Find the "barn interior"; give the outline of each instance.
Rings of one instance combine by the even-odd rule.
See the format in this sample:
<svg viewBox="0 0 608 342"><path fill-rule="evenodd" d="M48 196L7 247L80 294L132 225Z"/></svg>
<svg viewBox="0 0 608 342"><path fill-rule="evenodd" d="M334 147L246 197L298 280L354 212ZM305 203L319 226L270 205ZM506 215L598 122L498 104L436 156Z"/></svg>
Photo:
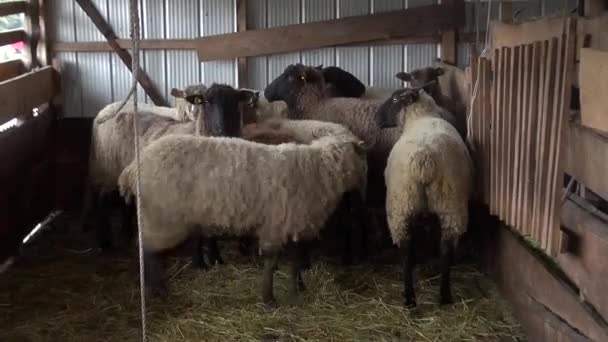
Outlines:
<svg viewBox="0 0 608 342"><path fill-rule="evenodd" d="M603 0L74 0L0 0L0 196L0 341L608 341L608 297L603 293L608 281L608 184L602 175L608 166L608 113L604 94L608 89L608 2ZM209 259L203 269L195 255L213 256L213 247L196 245L194 254L187 241L159 252L167 296L149 295L143 232L145 212L139 205L147 189L138 182L130 215L121 210L125 200L117 196L104 209L95 208L94 218L86 217L95 135L102 109L128 99L144 111L162 107L175 113L202 106L213 83L255 94L257 115L246 117L248 103L238 103L242 136L233 139L247 140L244 127L256 127L269 119L259 114L272 82L281 78L289 66L297 63L320 70L334 65L352 75L366 91L353 101L392 101L395 91L418 86L395 75L431 67L443 70L436 80L446 99L461 106L467 133L462 142L473 163L472 190L468 203L468 224L450 260L452 304L439 304L444 279L439 221L423 220L424 233L414 239L416 307L404 305L404 287L408 287L402 250L391 238L386 208L366 208L366 218L350 210L348 227L366 226L365 257L360 259L358 247L343 248L352 233L341 230L334 212L310 250L310 267L301 272L306 289L293 296L290 251L298 239L284 243L278 269L274 274L274 303L263 302L263 291L269 252L227 233L218 238L222 263ZM145 133L138 124L132 136L146 160ZM297 121L288 104L277 119ZM204 85L203 95L186 94L191 85ZM105 246L100 227L113 236L113 246ZM145 172L146 163L134 161L138 172ZM374 192L378 182L367 182L367 192ZM132 152L138 150L131 140L123 145ZM192 122L206 123L204 112ZM133 120L143 115L134 109ZM255 210L273 205L270 200Z"/></svg>

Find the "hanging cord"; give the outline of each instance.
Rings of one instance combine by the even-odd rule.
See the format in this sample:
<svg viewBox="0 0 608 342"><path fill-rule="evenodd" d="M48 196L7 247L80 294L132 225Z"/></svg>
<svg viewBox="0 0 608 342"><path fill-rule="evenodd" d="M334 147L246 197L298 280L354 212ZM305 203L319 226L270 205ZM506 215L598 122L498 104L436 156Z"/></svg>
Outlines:
<svg viewBox="0 0 608 342"><path fill-rule="evenodd" d="M470 105L467 117L467 132L471 132L472 128L473 106L477 96L480 76L478 71L476 77L470 102ZM489 43L489 37L492 0L488 0L488 4L487 21L486 25L486 29L485 44L480 57L483 57L487 55ZM479 26L477 24L476 30L479 35ZM469 139L469 143L471 143ZM478 23L478 21L475 22ZM472 146L472 144L469 145Z"/></svg>
<svg viewBox="0 0 608 342"><path fill-rule="evenodd" d="M139 271L140 281L140 289L142 333L142 341L146 342L146 311L145 288L144 254L143 247L143 228L141 210L141 183L140 160L140 146L138 127L139 120L137 94L137 78L139 71L139 52L140 30L138 0L130 0L131 24L132 52L132 88L130 94L133 94L133 108L134 114L133 118L136 171L136 205L138 232ZM126 99L122 104L126 103Z"/></svg>

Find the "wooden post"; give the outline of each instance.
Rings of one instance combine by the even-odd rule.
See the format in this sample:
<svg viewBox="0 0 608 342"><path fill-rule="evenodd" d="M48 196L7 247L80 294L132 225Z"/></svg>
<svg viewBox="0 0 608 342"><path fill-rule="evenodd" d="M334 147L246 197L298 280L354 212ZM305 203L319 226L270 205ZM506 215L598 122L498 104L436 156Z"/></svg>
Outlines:
<svg viewBox="0 0 608 342"><path fill-rule="evenodd" d="M44 65L51 65L52 61L52 57L48 40L47 23L48 19L49 7L50 4L48 0L34 0L38 2L39 14L39 36L37 54L39 61Z"/></svg>
<svg viewBox="0 0 608 342"><path fill-rule="evenodd" d="M118 38L112 28L104 18L94 4L89 0L76 0L76 1L106 39L108 43L131 72L132 72L132 59L130 53L126 50L120 47L118 43ZM138 75L137 80L147 94L156 106L169 106L167 101L165 100L146 73L140 68L137 74Z"/></svg>
<svg viewBox="0 0 608 342"><path fill-rule="evenodd" d="M29 0L25 15L24 27L26 34L24 63L26 70L30 70L40 66L41 64L38 58L37 51L38 42L40 37L39 12L38 0Z"/></svg>
<svg viewBox="0 0 608 342"><path fill-rule="evenodd" d="M512 4L511 2L507 2L501 1L499 4L499 17L500 21L509 23L513 21Z"/></svg>
<svg viewBox="0 0 608 342"><path fill-rule="evenodd" d="M586 17L599 15L604 11L608 10L608 1L606 0L584 0L584 14Z"/></svg>
<svg viewBox="0 0 608 342"><path fill-rule="evenodd" d="M441 32L441 55L440 57L443 62L448 64L457 65L457 28L450 28ZM445 0L446 4L452 3L456 5L464 7L464 0Z"/></svg>
<svg viewBox="0 0 608 342"><path fill-rule="evenodd" d="M237 0L236 7L237 15L237 32L243 32L247 30L247 0ZM247 57L239 57L238 60L238 86L241 88L248 87L248 78L247 61Z"/></svg>

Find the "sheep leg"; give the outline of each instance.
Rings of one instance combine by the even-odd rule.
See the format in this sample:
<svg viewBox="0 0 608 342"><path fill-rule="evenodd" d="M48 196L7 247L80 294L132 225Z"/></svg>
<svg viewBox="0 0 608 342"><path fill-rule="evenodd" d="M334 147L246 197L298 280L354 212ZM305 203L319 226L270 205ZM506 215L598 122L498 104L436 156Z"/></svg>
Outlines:
<svg viewBox="0 0 608 342"><path fill-rule="evenodd" d="M368 230L365 224L366 216L366 208L359 193L354 192L348 195L348 203L349 203L351 223L350 227L350 251L356 261L363 262L368 256L367 246Z"/></svg>
<svg viewBox="0 0 608 342"><path fill-rule="evenodd" d="M295 256L292 263L291 274L291 287L292 297L296 298L299 292L303 292L305 290L305 286L303 281L302 272L303 269L310 268L310 257L309 253L308 248L301 243L297 243L295 247Z"/></svg>
<svg viewBox="0 0 608 342"><path fill-rule="evenodd" d="M440 296L440 305L452 304L450 277L450 269L452 261L455 243L453 238L448 238L446 239L442 238L441 243L441 273Z"/></svg>
<svg viewBox="0 0 608 342"><path fill-rule="evenodd" d="M192 258L192 266L199 269L204 270L208 270L209 266L205 263L204 259L203 250L203 246L205 243L206 239L202 237L198 237L191 239L192 249L193 247L192 253L193 251Z"/></svg>
<svg viewBox="0 0 608 342"><path fill-rule="evenodd" d="M210 238L207 240L208 252L208 256L209 262L212 266L216 264L220 264L220 265L224 264L224 261L221 256L217 238L213 237L214 238Z"/></svg>
<svg viewBox="0 0 608 342"><path fill-rule="evenodd" d="M265 262L263 278L262 285L262 298L264 303L268 304L272 304L276 302L273 293L273 284L274 272L278 269L279 250L273 250L271 251L265 251Z"/></svg>
<svg viewBox="0 0 608 342"><path fill-rule="evenodd" d="M401 254L402 262L404 285L404 291L403 293L405 306L410 307L416 307L416 303L414 286L413 279L413 271L415 264L414 258L415 252L413 241L410 233L410 236L401 242L399 249Z"/></svg>
<svg viewBox="0 0 608 342"><path fill-rule="evenodd" d="M162 298L166 298L168 294L168 289L162 278L162 267L161 262L159 258L155 253L148 251L144 250L144 277L145 283L146 295L151 297L157 295Z"/></svg>
<svg viewBox="0 0 608 342"><path fill-rule="evenodd" d="M82 231L87 231L89 227L87 223L91 213L92 209L97 206L96 199L97 199L94 193L92 185L90 185L87 178L87 183L85 188L85 192L83 201L83 205L81 213L79 220L78 225Z"/></svg>
<svg viewBox="0 0 608 342"><path fill-rule="evenodd" d="M99 247L102 251L107 251L112 248L112 243L111 208L111 203L109 195L105 194L99 196L98 200L96 201L97 205L96 212L96 231L97 239Z"/></svg>

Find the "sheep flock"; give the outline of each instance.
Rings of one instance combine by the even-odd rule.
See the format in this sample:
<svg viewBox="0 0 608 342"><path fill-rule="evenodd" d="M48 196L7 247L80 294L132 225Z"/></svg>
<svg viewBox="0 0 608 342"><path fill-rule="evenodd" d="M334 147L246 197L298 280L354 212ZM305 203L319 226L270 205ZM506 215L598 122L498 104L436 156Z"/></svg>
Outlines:
<svg viewBox="0 0 608 342"><path fill-rule="evenodd" d="M161 253L187 246L195 267L206 268L205 256L211 265L224 263L219 249L225 239L239 239L241 247L255 250L264 260L261 295L263 303L274 303L273 277L279 261L286 255L291 256L290 289L294 296L305 289L303 273L314 261L310 253L329 235L338 240L344 264L361 263L380 248L398 247L403 265L404 305L416 306L413 277L415 230L429 228L425 216L436 216L440 233L441 275L440 304L451 303L449 270L460 241L469 224L468 208L473 190L473 167L466 141L466 119L464 102L442 87L446 78L461 80L463 71L455 67L435 66L407 72L395 69L395 77L411 85L398 89L378 89L366 86L353 75L339 67L292 64L262 90L238 89L222 84L194 85L170 91L176 102L172 108L141 104L136 115L130 102L120 109L117 103L110 104L99 112L93 123L87 184L81 223L83 230L95 225L100 249L104 252L112 247L108 218L114 201L121 207L126 238L131 240L137 227L134 221L134 204L140 200L146 288L147 295L169 296L168 289L161 275ZM133 126L139 124L140 164L135 161ZM137 167L140 171L141 198L137 198Z"/></svg>

